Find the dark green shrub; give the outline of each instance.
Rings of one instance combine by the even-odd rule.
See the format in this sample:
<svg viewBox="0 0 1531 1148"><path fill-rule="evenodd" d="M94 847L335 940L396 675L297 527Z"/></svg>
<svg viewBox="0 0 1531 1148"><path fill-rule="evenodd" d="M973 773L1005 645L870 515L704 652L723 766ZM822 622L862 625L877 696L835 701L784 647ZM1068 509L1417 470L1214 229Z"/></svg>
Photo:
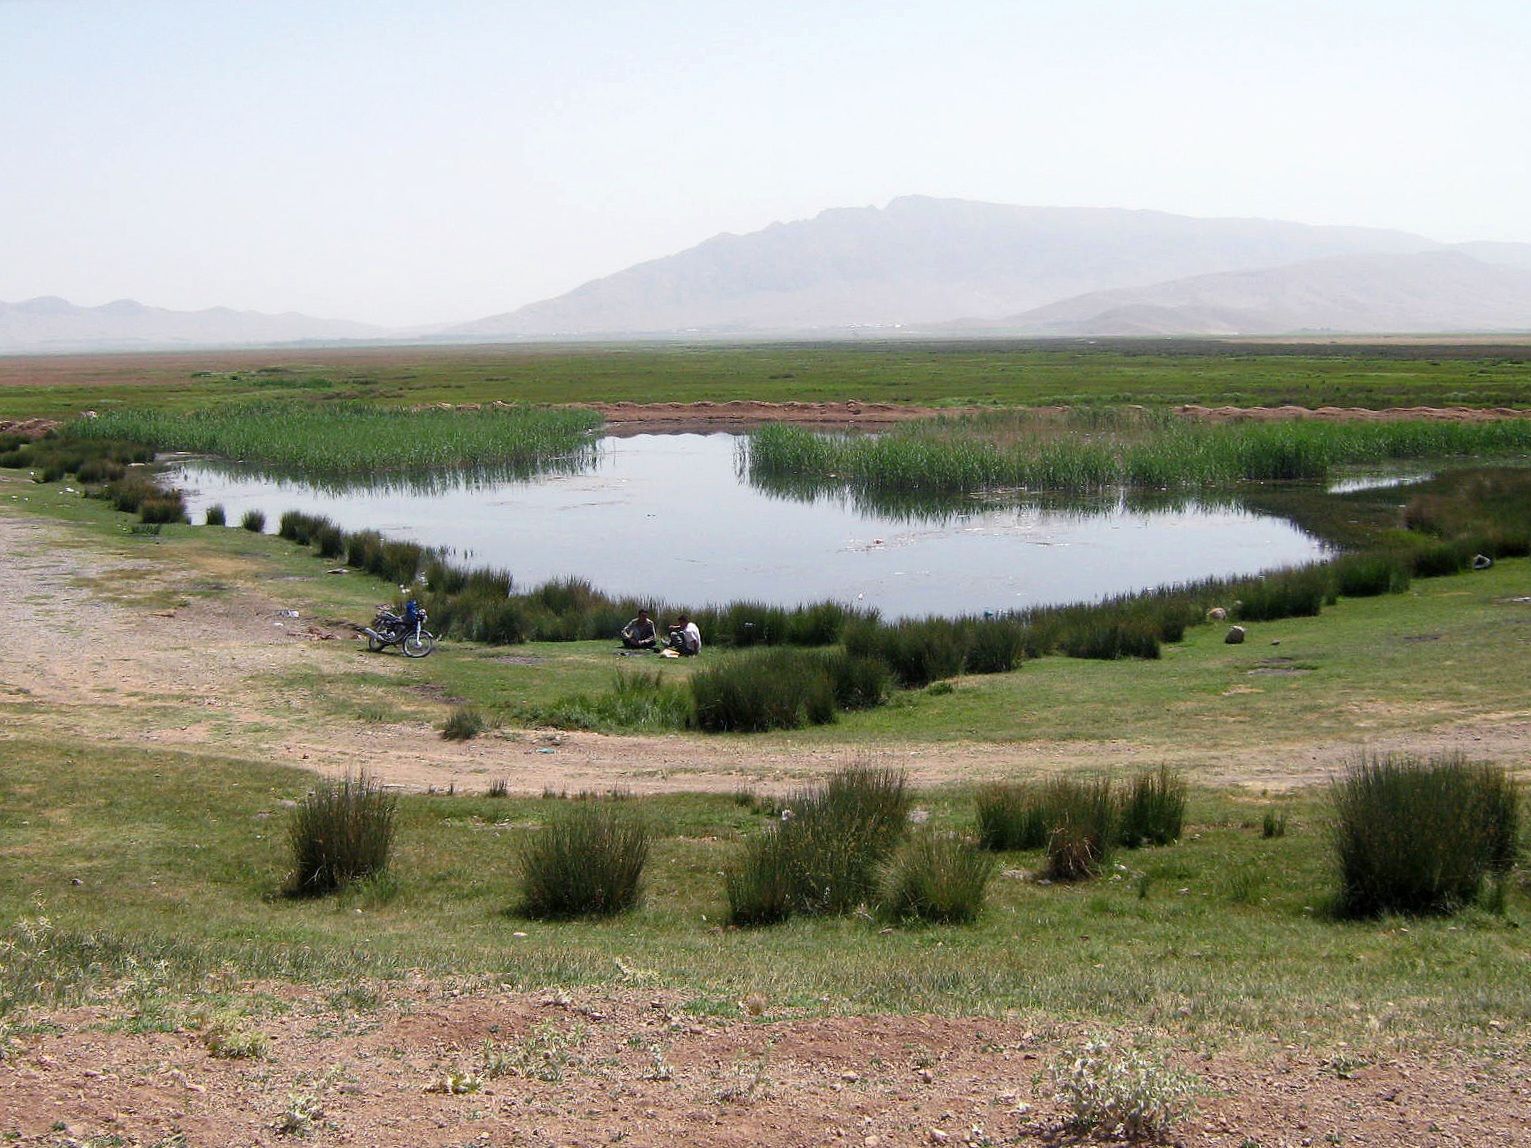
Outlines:
<svg viewBox="0 0 1531 1148"><path fill-rule="evenodd" d="M1166 764L1157 769L1139 774L1127 784L1121 802L1118 840L1128 848L1136 848L1144 844L1165 845L1178 840L1182 831L1187 800L1187 786L1183 778L1171 772Z"/></svg>
<svg viewBox="0 0 1531 1148"><path fill-rule="evenodd" d="M1105 660L1133 657L1150 660L1161 657L1158 627L1153 620L1145 618L1126 618L1105 616L1093 619L1083 618L1066 627L1059 638L1059 648L1070 657Z"/></svg>
<svg viewBox="0 0 1531 1148"><path fill-rule="evenodd" d="M137 513L145 500L154 497L160 489L142 474L130 474L115 482L108 483L101 494L110 501L116 510L126 513Z"/></svg>
<svg viewBox="0 0 1531 1148"><path fill-rule="evenodd" d="M824 660L808 652L782 649L736 654L727 660L692 675L690 683L694 699L695 719L699 728L711 732L757 732L775 729L794 729L810 724L822 724L835 720L834 688Z"/></svg>
<svg viewBox="0 0 1531 1148"><path fill-rule="evenodd" d="M1039 849L1046 844L1050 829L1047 809L1040 797L1039 787L1034 785L992 784L981 788L977 795L978 841L983 849L998 851Z"/></svg>
<svg viewBox="0 0 1531 1148"><path fill-rule="evenodd" d="M1078 780L1065 778L1049 782L1044 791L1050 829L1043 872L1047 878L1056 881L1074 881L1096 876L1108 865L1113 844L1118 836L1117 807L1109 779Z"/></svg>
<svg viewBox="0 0 1531 1148"><path fill-rule="evenodd" d="M266 516L260 509L250 509L243 514L240 525L244 530L255 533L263 533L266 525Z"/></svg>
<svg viewBox="0 0 1531 1148"><path fill-rule="evenodd" d="M1518 831L1518 803L1514 785L1501 768L1470 764L1458 753L1422 759L1406 755L1359 758L1332 787L1335 815L1333 838L1339 881L1338 911L1345 917L1365 917L1390 912L1425 914L1453 912L1476 899L1486 872L1514 862L1514 838Z"/></svg>
<svg viewBox="0 0 1531 1148"><path fill-rule="evenodd" d="M973 621L965 661L965 671L972 674L1006 673L1012 671L1022 656L1026 635L1023 623L1011 618L986 618Z"/></svg>
<svg viewBox="0 0 1531 1148"><path fill-rule="evenodd" d="M598 798L561 803L545 826L525 839L519 853L523 887L521 913L534 918L562 918L615 915L634 907L640 899L642 878L649 851L650 832L645 822L629 808L614 799Z"/></svg>
<svg viewBox="0 0 1531 1148"><path fill-rule="evenodd" d="M83 484L90 484L114 481L123 477L126 472L125 465L112 459L97 458L84 461L76 472L77 479Z"/></svg>
<svg viewBox="0 0 1531 1148"><path fill-rule="evenodd" d="M1317 616L1330 592L1329 572L1323 565L1311 565L1274 573L1249 583L1242 589L1240 602L1236 611L1238 619L1250 621L1266 621L1292 617Z"/></svg>
<svg viewBox="0 0 1531 1148"><path fill-rule="evenodd" d="M441 735L443 739L463 741L470 740L481 734L487 728L484 719L477 709L470 707L455 707L445 721Z"/></svg>
<svg viewBox="0 0 1531 1148"><path fill-rule="evenodd" d="M1456 541L1446 541L1423 546L1415 550L1412 556L1413 573L1422 578L1445 576L1460 573L1468 569L1473 555L1467 547Z"/></svg>
<svg viewBox="0 0 1531 1148"><path fill-rule="evenodd" d="M340 528L332 523L326 522L316 528L312 535L313 544L319 555L326 558L339 558L345 551L345 537Z"/></svg>
<svg viewBox="0 0 1531 1148"><path fill-rule="evenodd" d="M156 524L177 523L187 521L183 493L178 490L166 491L156 490L156 494L143 498L138 507L140 522Z"/></svg>
<svg viewBox="0 0 1531 1148"><path fill-rule="evenodd" d="M786 640L788 625L788 611L780 607L770 606L760 602L740 601L721 607L711 607L698 612L696 618L697 623L714 645L741 648L784 644Z"/></svg>
<svg viewBox="0 0 1531 1148"><path fill-rule="evenodd" d="M301 545L308 545L315 530L320 526L329 523L328 519L294 510L282 512L278 526L278 536Z"/></svg>
<svg viewBox="0 0 1531 1148"><path fill-rule="evenodd" d="M1335 592L1344 597L1360 597L1405 592L1411 583L1411 564L1395 553L1374 552L1343 555L1331 564Z"/></svg>
<svg viewBox="0 0 1531 1148"><path fill-rule="evenodd" d="M770 924L795 914L816 915L842 913L873 898L879 869L893 853L907 826L909 799L905 775L901 771L855 766L836 773L822 789L797 794L787 800L780 819L772 823L762 835L746 842L743 858L725 874L731 922L740 925Z"/></svg>
<svg viewBox="0 0 1531 1148"><path fill-rule="evenodd" d="M843 636L846 650L853 655L879 659L888 665L899 684L907 688L919 688L933 681L959 675L963 669L971 638L970 629L964 622L938 618L927 618L886 624L872 619L858 619L846 624Z"/></svg>
<svg viewBox="0 0 1531 1148"><path fill-rule="evenodd" d="M921 832L904 843L888 866L879 907L884 915L895 920L911 919L935 923L972 923L982 911L986 888L996 868L995 859L955 835Z"/></svg>
<svg viewBox="0 0 1531 1148"><path fill-rule="evenodd" d="M224 507L220 504L213 504L206 509L204 521L207 526L226 526L226 513Z"/></svg>
<svg viewBox="0 0 1531 1148"><path fill-rule="evenodd" d="M840 641L844 625L854 612L842 604L833 602L822 602L802 606L788 614L785 640L790 644L802 646L823 646L832 645Z"/></svg>
<svg viewBox="0 0 1531 1148"><path fill-rule="evenodd" d="M1281 837L1285 836L1288 824L1288 817L1286 813L1268 810L1263 814L1262 823L1262 837L1268 839Z"/></svg>
<svg viewBox="0 0 1531 1148"><path fill-rule="evenodd" d="M891 671L883 662L871 658L859 657L840 650L824 654L823 663L827 671L835 704L841 709L851 711L875 708L886 702L891 685Z"/></svg>
<svg viewBox="0 0 1531 1148"><path fill-rule="evenodd" d="M322 780L297 806L288 832L294 865L289 890L300 895L329 893L355 880L386 871L395 833L397 799L365 773L338 780Z"/></svg>

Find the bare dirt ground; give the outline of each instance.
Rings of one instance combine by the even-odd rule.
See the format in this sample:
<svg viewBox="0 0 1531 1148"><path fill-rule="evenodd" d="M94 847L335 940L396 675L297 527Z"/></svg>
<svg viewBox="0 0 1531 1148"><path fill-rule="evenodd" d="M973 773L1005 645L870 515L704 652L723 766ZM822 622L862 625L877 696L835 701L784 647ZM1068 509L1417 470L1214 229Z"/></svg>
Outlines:
<svg viewBox="0 0 1531 1148"><path fill-rule="evenodd" d="M774 1015L769 1002L749 1001L761 1014L750 1020L697 1019L664 992L582 995L455 989L424 982L389 991L358 1010L273 986L291 1011L236 1032L265 1038L263 1056L236 1058L214 1056L205 1027L135 1035L105 1029L106 1013L77 1009L47 1018L60 1029L18 1039L0 1070L0 1134L26 1145L274 1145L294 1142L398 1146L671 1144L912 1146L1080 1143L1067 1127L1048 1069L1092 1035L1064 1026L1037 1027L1016 1019L913 1017L792 1018ZM1491 1055L1435 1060L1414 1054L1321 1057L1275 1041L1262 1056L1171 1054L1168 1063L1197 1082L1194 1111L1172 1130L1170 1143L1235 1148L1322 1145L1511 1145L1531 1143L1524 1117L1531 1089L1525 1068Z"/></svg>

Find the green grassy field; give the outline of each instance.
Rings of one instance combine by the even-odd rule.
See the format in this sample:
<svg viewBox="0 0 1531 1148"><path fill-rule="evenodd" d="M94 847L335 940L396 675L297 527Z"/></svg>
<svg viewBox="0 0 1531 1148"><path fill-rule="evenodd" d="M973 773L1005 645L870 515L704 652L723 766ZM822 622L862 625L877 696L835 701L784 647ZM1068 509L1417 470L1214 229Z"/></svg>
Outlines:
<svg viewBox="0 0 1531 1148"><path fill-rule="evenodd" d="M301 397L318 401L356 399L385 404L515 402L861 401L951 406L1097 403L1391 406L1434 405L1531 406L1531 345L1345 345L1103 340L1097 343L972 341L910 343L417 348L72 356L0 359L0 417L68 416L86 409L149 405L184 411L217 403Z"/></svg>
<svg viewBox="0 0 1531 1148"><path fill-rule="evenodd" d="M787 1011L1022 1012L1061 1021L1134 1022L1225 1044L1280 1031L1324 1047L1346 1040L1396 1047L1420 1039L1473 1043L1499 1025L1531 1021L1531 989L1523 975L1526 893L1514 888L1503 916L1475 910L1451 919L1335 923L1324 912L1330 888L1324 801L1316 794L1273 802L1203 789L1194 791L1186 839L1176 845L1120 852L1110 878L1074 886L1042 886L1015 875L1038 864L1036 854L1008 854L977 926L886 929L855 916L751 930L719 929L725 910L719 872L765 820L726 795L638 799L657 834L644 903L636 913L607 922L537 923L510 915L517 893L512 846L546 819L558 799L405 796L395 864L387 877L330 900L284 898L286 808L309 784L303 772L235 760L12 741L0 787L4 866L0 873L0 912L9 928L0 1013L40 998L103 999L131 983L140 1024L167 1023L208 980L275 977L342 987L419 969L433 976L522 986L682 987L694 1013L739 1015L742 998L757 992ZM972 830L972 792L959 788L916 793L935 825ZM1271 807L1290 815L1285 837L1262 838L1259 819Z"/></svg>
<svg viewBox="0 0 1531 1148"><path fill-rule="evenodd" d="M975 927L888 927L864 914L750 930L726 929L723 872L766 818L725 793L636 797L656 835L645 899L636 913L606 922L535 923L516 917L515 845L546 822L556 798L404 794L397 856L389 875L331 899L287 899L286 819L313 779L290 754L158 748L132 736L95 740L35 723L55 710L21 690L1 697L0 798L0 1037L32 1024L27 1005L89 1000L137 1029L174 1028L204 1002L249 992L243 982L292 981L364 1000L373 982L418 972L443 982L678 991L696 1016L739 1016L742 998L760 993L778 1015L847 1012L1007 1014L1167 1034L1192 1046L1264 1046L1272 1038L1324 1049L1495 1048L1531 1021L1524 932L1531 901L1523 870L1509 878L1500 912L1475 906L1453 917L1338 923L1326 911L1334 886L1324 777L1345 744L1473 738L1525 720L1531 688L1531 559L1506 559L1485 572L1416 580L1408 594L1342 601L1315 617L1253 624L1245 646L1224 645L1221 626L1195 626L1157 662L1039 658L1011 673L958 679L951 690L904 691L892 705L794 734L674 738L676 765L720 742L778 763L773 789L793 779L793 759L917 759L946 784L924 783L915 800L936 827L973 832L975 786L990 776L1027 777L1062 769L1108 769L1118 777L1169 760L1194 781L1186 836L1176 845L1118 853L1119 868L1100 880L1066 887L1026 879L1040 856L1008 853ZM1063 401L1531 404L1531 362L1509 353L1463 357L1433 349L1377 351L952 346L809 347L453 352L294 364L290 376L249 367L202 376L212 358L161 356L152 370L108 362L115 380L0 386L0 414L56 414L117 401L188 409L224 399L363 396L385 402L613 399L837 398L949 404ZM47 523L51 546L199 574L169 590L102 580L91 593L138 610L174 606L188 594L276 596L308 618L364 620L395 588L364 576L328 577L331 562L269 535L179 524L142 536L106 506L9 475L0 512ZM440 724L455 704L510 723L571 693L605 690L617 668L608 641L495 648L449 642L402 681L329 647L263 685L304 720L356 731L381 721ZM140 728L192 720L188 702L146 700ZM1267 811L1289 817L1285 837L1260 835Z"/></svg>

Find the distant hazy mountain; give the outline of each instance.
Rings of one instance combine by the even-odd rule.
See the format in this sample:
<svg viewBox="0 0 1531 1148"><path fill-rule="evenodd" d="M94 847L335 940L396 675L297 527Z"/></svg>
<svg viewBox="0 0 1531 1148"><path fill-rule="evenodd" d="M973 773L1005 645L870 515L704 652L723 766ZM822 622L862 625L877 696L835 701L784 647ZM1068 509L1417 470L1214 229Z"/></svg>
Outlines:
<svg viewBox="0 0 1531 1148"><path fill-rule="evenodd" d="M146 306L133 300L121 300L96 307L78 307L58 297L39 297L17 303L0 302L0 353L168 348L204 345L252 345L294 342L374 338L386 332L358 323L318 319L295 313L274 315L220 308L188 312Z"/></svg>
<svg viewBox="0 0 1531 1148"><path fill-rule="evenodd" d="M1274 268L1197 276L1144 287L1090 293L1032 310L985 326L1014 333L1057 335L1277 334L1318 331L1381 333L1531 331L1531 265L1490 264L1454 249L1401 255L1377 254L1339 256Z"/></svg>
<svg viewBox="0 0 1531 1148"><path fill-rule="evenodd" d="M1201 219L1148 211L1012 206L906 196L886 206L827 210L811 220L774 224L750 235L720 235L678 254L637 265L554 298L445 331L462 339L636 333L819 331L859 326L927 325L961 318L999 318L1087 292L1147 285L1205 273L1273 267L1322 257L1359 253L1409 253L1441 248L1440 243L1401 232L1245 219Z"/></svg>

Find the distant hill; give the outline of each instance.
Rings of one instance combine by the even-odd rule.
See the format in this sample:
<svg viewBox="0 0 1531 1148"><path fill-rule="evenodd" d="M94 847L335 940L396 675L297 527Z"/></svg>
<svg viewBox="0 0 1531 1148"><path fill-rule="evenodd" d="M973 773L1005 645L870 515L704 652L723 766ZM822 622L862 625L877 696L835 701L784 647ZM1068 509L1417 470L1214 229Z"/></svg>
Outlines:
<svg viewBox="0 0 1531 1148"><path fill-rule="evenodd" d="M1402 232L1248 219L1201 219L1150 211L1012 206L958 200L905 196L882 208L835 208L806 221L779 223L746 235L720 235L675 255L639 264L557 297L443 331L451 337L484 339L632 334L821 332L860 327L922 326L955 320L999 318L1081 294L1117 288L1138 287L1206 273L1273 267L1330 256L1363 253L1401 254L1440 249L1440 243Z"/></svg>
<svg viewBox="0 0 1531 1148"><path fill-rule="evenodd" d="M121 300L95 307L80 307L58 297L44 296L16 303L0 302L0 353L31 353L53 351L163 349L184 346L277 344L304 341L327 341L374 338L387 332L359 323L319 319L295 313L273 314L217 308L190 312L151 307L132 300Z"/></svg>
<svg viewBox="0 0 1531 1148"><path fill-rule="evenodd" d="M1531 332L1531 264L1489 263L1455 249L1409 254L1345 255L1273 268L1196 276L1144 287L1088 293L979 326L1011 333L1062 335L1280 334L1323 331L1377 333Z"/></svg>

